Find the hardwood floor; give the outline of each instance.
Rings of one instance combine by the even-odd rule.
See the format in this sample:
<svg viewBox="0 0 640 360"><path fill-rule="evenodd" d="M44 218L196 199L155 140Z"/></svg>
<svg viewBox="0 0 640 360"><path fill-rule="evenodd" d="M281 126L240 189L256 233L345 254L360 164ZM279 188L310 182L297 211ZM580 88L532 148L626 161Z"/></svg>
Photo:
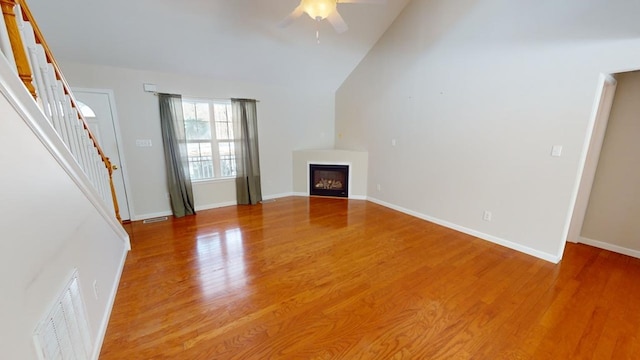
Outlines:
<svg viewBox="0 0 640 360"><path fill-rule="evenodd" d="M133 250L129 253L100 359L525 359L640 359L640 260L582 245L568 244L563 261L558 266L365 201L302 197L286 198L254 206L230 207L200 212L195 216L153 224L131 223Z"/></svg>

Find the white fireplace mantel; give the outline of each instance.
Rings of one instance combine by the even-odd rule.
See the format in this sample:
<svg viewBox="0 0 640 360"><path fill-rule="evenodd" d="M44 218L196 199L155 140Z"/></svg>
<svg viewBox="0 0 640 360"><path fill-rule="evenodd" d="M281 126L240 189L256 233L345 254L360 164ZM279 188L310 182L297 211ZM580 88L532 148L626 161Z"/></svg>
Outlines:
<svg viewBox="0 0 640 360"><path fill-rule="evenodd" d="M293 190L295 195L304 196L309 196L309 164L326 164L349 165L350 169L349 180L349 198L354 199L366 199L367 189L368 159L368 153L360 151L340 150L331 149L329 150L299 150L293 152Z"/></svg>

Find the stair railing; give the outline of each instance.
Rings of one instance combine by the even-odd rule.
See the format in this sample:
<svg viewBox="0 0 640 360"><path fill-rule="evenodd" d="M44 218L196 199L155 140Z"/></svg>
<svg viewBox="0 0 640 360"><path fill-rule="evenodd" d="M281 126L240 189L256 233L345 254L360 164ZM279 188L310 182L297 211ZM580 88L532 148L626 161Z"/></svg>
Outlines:
<svg viewBox="0 0 640 360"><path fill-rule="evenodd" d="M66 146L89 179L104 202L112 208L118 221L121 221L113 180L113 166L101 148L83 116L67 82L64 77L33 16L24 0L0 0L1 7L18 75Z"/></svg>

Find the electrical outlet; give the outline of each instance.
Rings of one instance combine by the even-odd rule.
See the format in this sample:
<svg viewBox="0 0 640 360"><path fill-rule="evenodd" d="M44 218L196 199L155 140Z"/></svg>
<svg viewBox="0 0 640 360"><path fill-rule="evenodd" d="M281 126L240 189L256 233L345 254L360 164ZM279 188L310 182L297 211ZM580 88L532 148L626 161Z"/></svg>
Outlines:
<svg viewBox="0 0 640 360"><path fill-rule="evenodd" d="M95 299L98 300L99 298L99 294L98 289L97 280L94 280L93 285L93 290Z"/></svg>
<svg viewBox="0 0 640 360"><path fill-rule="evenodd" d="M486 221L491 221L492 219L492 213L490 211L486 210L485 210L483 214L483 220Z"/></svg>
<svg viewBox="0 0 640 360"><path fill-rule="evenodd" d="M377 184L377 191L381 191L381 184Z"/></svg>

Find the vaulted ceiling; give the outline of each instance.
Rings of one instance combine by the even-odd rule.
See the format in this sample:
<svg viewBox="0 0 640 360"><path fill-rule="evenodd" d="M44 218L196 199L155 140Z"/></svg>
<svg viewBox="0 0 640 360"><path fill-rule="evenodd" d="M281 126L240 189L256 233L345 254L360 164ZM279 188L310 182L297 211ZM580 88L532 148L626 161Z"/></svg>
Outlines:
<svg viewBox="0 0 640 360"><path fill-rule="evenodd" d="M338 35L326 21L318 23L305 15L284 29L277 25L298 5L299 0L119 0L28 0L28 4L56 57L64 63L65 61L212 77L228 80L292 86L304 84L335 90L371 48L410 0L389 0L384 4L339 4L338 9L349 26L349 31ZM316 40L316 30L320 30L320 44Z"/></svg>

